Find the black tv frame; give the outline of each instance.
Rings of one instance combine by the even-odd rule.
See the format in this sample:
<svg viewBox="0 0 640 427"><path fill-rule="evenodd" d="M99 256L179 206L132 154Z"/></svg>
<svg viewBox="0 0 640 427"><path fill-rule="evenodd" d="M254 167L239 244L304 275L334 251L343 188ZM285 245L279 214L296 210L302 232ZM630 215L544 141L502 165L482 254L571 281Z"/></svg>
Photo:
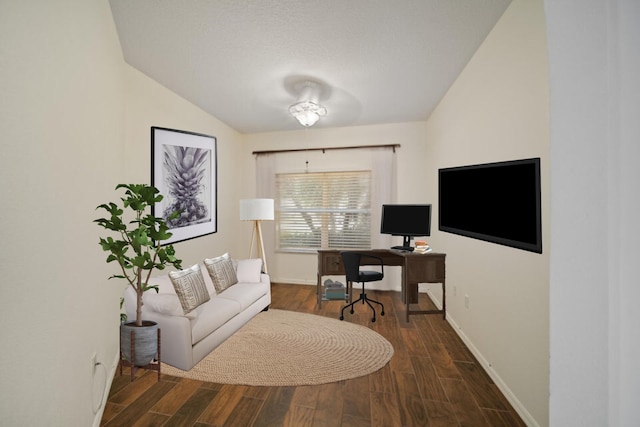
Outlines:
<svg viewBox="0 0 640 427"><path fill-rule="evenodd" d="M542 254L541 194L540 171L540 157L516 160L443 168L438 170L439 190L438 216L439 230L463 236ZM481 203L488 200L491 206ZM449 194L456 190L456 195ZM467 215L477 215L472 218Z"/></svg>

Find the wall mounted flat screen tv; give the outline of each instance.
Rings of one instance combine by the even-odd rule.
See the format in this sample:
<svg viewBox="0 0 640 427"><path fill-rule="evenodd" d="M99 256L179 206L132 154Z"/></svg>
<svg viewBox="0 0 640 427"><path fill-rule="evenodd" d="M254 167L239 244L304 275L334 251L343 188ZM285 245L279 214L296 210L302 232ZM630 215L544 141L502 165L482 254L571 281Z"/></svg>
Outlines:
<svg viewBox="0 0 640 427"><path fill-rule="evenodd" d="M439 230L542 254L540 158L526 159L439 169Z"/></svg>
<svg viewBox="0 0 640 427"><path fill-rule="evenodd" d="M394 235L403 236L403 248L410 248L410 238L415 237L430 236L431 214L431 204L386 204L382 206L381 227L381 233Z"/></svg>

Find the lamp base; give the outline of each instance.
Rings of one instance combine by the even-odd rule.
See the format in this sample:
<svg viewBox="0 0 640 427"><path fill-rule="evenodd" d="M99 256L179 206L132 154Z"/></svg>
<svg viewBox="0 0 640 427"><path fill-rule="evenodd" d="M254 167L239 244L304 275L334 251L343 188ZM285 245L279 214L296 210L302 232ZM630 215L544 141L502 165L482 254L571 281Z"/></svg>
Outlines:
<svg viewBox="0 0 640 427"><path fill-rule="evenodd" d="M254 241L258 240L257 241L257 245L258 258L261 258L263 263L263 270L265 274L268 274L268 271L262 235L260 220L254 220L254 225L253 229L249 254L249 258L252 258L253 254Z"/></svg>

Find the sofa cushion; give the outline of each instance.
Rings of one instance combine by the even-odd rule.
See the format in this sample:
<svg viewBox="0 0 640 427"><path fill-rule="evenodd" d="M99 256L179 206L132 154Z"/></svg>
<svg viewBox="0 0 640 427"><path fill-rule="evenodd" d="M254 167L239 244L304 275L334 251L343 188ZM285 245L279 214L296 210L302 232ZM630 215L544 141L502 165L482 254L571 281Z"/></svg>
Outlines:
<svg viewBox="0 0 640 427"><path fill-rule="evenodd" d="M178 271L173 271L168 273L185 315L190 313L193 309L210 300L210 296L205 284L200 266L197 263L190 268Z"/></svg>
<svg viewBox="0 0 640 427"><path fill-rule="evenodd" d="M163 274L163 275L152 277L148 280L149 285L153 285L158 286L158 293L175 293L175 289L173 284L167 274ZM152 293L157 293L153 290L149 290L144 293L144 295Z"/></svg>
<svg viewBox="0 0 640 427"><path fill-rule="evenodd" d="M232 261L228 253L225 253L224 255L214 258L203 260L215 289L218 294L222 292L229 287L238 282Z"/></svg>
<svg viewBox="0 0 640 427"><path fill-rule="evenodd" d="M195 309L193 313L197 312L197 316L191 319L192 339L192 345L194 345L204 338L208 336L236 315L242 310L239 302L220 298L217 296L211 298L209 301Z"/></svg>
<svg viewBox="0 0 640 427"><path fill-rule="evenodd" d="M143 309L171 316L183 316L191 319L196 317L198 313L195 309L190 312L185 314L179 299L176 293L157 293L153 291L148 291L143 294Z"/></svg>
<svg viewBox="0 0 640 427"><path fill-rule="evenodd" d="M240 304L241 310L244 310L260 298L269 292L269 284L261 282L262 283L239 283L218 294L217 298L235 301Z"/></svg>
<svg viewBox="0 0 640 427"><path fill-rule="evenodd" d="M246 259L244 260L239 260L237 267L237 279L238 283L258 283L260 282L262 267L262 259Z"/></svg>
<svg viewBox="0 0 640 427"><path fill-rule="evenodd" d="M175 293L157 293L152 290L144 293L143 296L143 303L146 309L160 313L175 316L184 314L181 304L178 297Z"/></svg>

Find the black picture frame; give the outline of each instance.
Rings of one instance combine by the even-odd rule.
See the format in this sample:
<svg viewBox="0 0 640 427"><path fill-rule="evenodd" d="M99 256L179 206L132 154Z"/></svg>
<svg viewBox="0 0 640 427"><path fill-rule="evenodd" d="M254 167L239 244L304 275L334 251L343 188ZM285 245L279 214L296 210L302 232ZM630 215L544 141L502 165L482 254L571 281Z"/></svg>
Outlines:
<svg viewBox="0 0 640 427"><path fill-rule="evenodd" d="M173 235L162 244L170 244L195 238L217 232L217 139L213 136L192 132L153 126L151 130L151 182L161 193L164 199L153 207L152 214L166 220ZM175 220L169 220L169 215L176 210L182 211L180 217Z"/></svg>

